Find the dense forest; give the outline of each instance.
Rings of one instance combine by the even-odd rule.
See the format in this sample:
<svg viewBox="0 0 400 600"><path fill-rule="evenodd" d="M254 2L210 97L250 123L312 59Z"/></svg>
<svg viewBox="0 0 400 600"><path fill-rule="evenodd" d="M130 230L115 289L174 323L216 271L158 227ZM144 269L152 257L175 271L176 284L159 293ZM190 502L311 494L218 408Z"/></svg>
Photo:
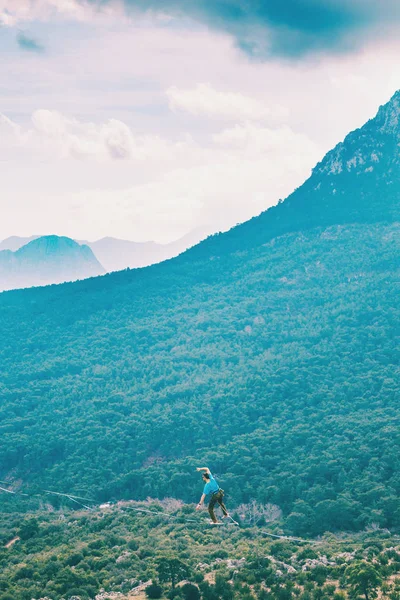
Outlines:
<svg viewBox="0 0 400 600"><path fill-rule="evenodd" d="M198 496L200 482L193 469L201 462L215 470L233 505L253 500L278 505L287 519L288 532L313 536L326 530L361 529L372 523L391 528L400 526L399 419L398 409L399 353L398 271L400 230L397 224L340 226L283 236L255 249L204 262L173 261L142 270L116 274L75 284L4 294L1 304L1 335L2 385L0 465L3 479L16 483L12 489L34 492L37 486L72 493L83 490L101 500L177 497L191 503Z"/></svg>

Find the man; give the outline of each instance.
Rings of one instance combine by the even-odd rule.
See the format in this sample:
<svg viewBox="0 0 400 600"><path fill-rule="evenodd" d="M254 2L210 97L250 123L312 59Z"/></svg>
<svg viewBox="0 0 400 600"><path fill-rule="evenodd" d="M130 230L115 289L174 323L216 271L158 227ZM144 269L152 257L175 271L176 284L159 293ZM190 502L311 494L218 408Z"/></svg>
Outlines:
<svg viewBox="0 0 400 600"><path fill-rule="evenodd" d="M217 525L221 523L217 521L214 511L215 504L218 503L222 510L224 519L230 517L230 516L223 502L224 491L219 486L215 479L213 477L208 467L200 467L196 469L198 472L202 472L202 478L205 484L202 496L195 510L200 510L207 495L211 495L208 507L208 511L211 518L211 524Z"/></svg>

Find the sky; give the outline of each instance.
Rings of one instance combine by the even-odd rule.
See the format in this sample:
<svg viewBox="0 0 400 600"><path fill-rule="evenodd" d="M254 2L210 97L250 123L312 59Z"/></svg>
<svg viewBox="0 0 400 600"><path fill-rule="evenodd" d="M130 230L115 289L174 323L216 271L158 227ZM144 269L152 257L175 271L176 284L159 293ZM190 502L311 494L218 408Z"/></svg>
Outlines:
<svg viewBox="0 0 400 600"><path fill-rule="evenodd" d="M396 0L249 0L90 0L0 0L0 151L1 199L0 240L12 235L58 234L91 241L107 236L137 241L170 242L199 227L208 233L225 230L256 215L287 196L307 178L318 161L350 131L364 124L400 87L400 3Z"/></svg>

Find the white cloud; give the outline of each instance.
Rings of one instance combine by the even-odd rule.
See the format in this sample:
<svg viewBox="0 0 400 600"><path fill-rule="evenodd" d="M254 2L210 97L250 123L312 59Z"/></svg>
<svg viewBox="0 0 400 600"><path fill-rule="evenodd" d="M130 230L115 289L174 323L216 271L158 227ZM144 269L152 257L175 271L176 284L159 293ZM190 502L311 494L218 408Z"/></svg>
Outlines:
<svg viewBox="0 0 400 600"><path fill-rule="evenodd" d="M288 110L279 106L272 107L267 106L267 103L243 94L235 92L224 92L216 90L209 84L198 84L195 88L189 89L180 89L176 87L171 87L165 92L169 101L169 107L174 111L185 111L195 116L204 116L221 119L239 121L247 120L266 121L274 121L281 120L288 116Z"/></svg>
<svg viewBox="0 0 400 600"><path fill-rule="evenodd" d="M0 26L11 27L15 26L17 21L17 19L11 14L7 11L3 10L0 7Z"/></svg>
<svg viewBox="0 0 400 600"><path fill-rule="evenodd" d="M142 241L149 239L165 242L178 238L199 225L215 230L224 230L257 214L287 195L308 176L311 167L320 157L319 149L305 136L296 134L288 128L272 130L247 124L240 128L226 131L215 137L215 142L207 148L192 146L191 161L195 155L195 164L189 164L190 159L179 158L180 167L173 166L147 182L119 190L92 189L70 195L69 202L73 208L63 220L75 231L79 222L77 237L84 237L84 233L96 229L95 237L111 235Z"/></svg>
<svg viewBox="0 0 400 600"><path fill-rule="evenodd" d="M11 27L21 23L37 20L46 21L57 16L60 16L67 19L72 19L80 21L85 21L94 14L94 7L88 2L77 0L0 0L0 24ZM112 4L107 7L108 11L112 10L114 5Z"/></svg>
<svg viewBox="0 0 400 600"><path fill-rule="evenodd" d="M104 124L84 123L67 117L55 111L39 110L32 115L33 132L36 142L43 148L50 147L59 153L61 157L112 159L126 159L133 157L135 142L132 132L126 124L116 119L111 119Z"/></svg>
<svg viewBox="0 0 400 600"><path fill-rule="evenodd" d="M185 144L172 144L158 136L150 135L134 135L131 129L122 121L115 119L110 119L104 123L97 124L90 122L82 122L76 119L67 117L59 112L41 109L34 112L31 118L31 127L23 129L4 115L0 115L0 129L9 135L0 139L0 151L7 153L9 146L23 146L35 153L42 153L46 156L55 156L61 159L73 158L78 159L113 160L148 160L171 159L171 153L183 151Z"/></svg>
<svg viewBox="0 0 400 600"><path fill-rule="evenodd" d="M20 134L20 127L10 119L4 115L0 113L0 128L1 138L5 139L4 136L10 135L13 137L18 138Z"/></svg>
<svg viewBox="0 0 400 600"><path fill-rule="evenodd" d="M79 121L55 111L39 110L33 114L30 128L19 127L6 117L0 117L0 133L7 132L5 146L0 142L0 159L9 154L10 136L14 137L18 163L18 152L29 153L45 166L51 164L51 172L62 162L70 180L78 177L75 165L83 164L95 174L96 185L66 189L72 184L60 181L56 200L49 191L47 201L41 191L43 184L29 194L28 210L23 212L33 231L42 231L43 213L52 225L52 232L80 238L97 238L108 235L141 241L148 239L166 242L176 239L196 227L224 230L257 214L287 195L307 177L311 167L320 157L320 149L304 135L295 133L287 126L274 129L248 122L224 130L199 141L188 138L182 142L173 142L152 136L136 136L126 124L113 118L101 124ZM105 169L95 168L99 161L108 161ZM122 183L121 173L126 181L132 181L127 185ZM110 177L114 185L104 183Z"/></svg>
<svg viewBox="0 0 400 600"><path fill-rule="evenodd" d="M307 157L307 161L316 151L316 145L305 135L293 132L291 128L286 125L273 129L248 122L222 131L213 135L213 140L216 145L222 148L236 150L240 155L250 159L259 157L261 155L272 155L275 163L278 155L282 160L287 156L291 161L294 157L299 161L303 162L303 157Z"/></svg>

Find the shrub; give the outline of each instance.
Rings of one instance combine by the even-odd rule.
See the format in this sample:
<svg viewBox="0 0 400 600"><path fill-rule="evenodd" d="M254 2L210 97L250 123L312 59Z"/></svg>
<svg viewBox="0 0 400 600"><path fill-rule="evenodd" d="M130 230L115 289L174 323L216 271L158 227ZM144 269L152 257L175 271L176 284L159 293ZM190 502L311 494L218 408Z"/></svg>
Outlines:
<svg viewBox="0 0 400 600"><path fill-rule="evenodd" d="M146 596L151 599L157 599L162 597L163 593L163 588L155 582L153 580L152 584L147 587L145 591Z"/></svg>
<svg viewBox="0 0 400 600"><path fill-rule="evenodd" d="M75 566L79 564L84 558L82 554L80 553L75 553L71 555L65 560L65 564L69 566Z"/></svg>
<svg viewBox="0 0 400 600"><path fill-rule="evenodd" d="M192 584L193 583L188 583L183 585L181 589L183 596L184 600L200 600L200 593L198 587Z"/></svg>

